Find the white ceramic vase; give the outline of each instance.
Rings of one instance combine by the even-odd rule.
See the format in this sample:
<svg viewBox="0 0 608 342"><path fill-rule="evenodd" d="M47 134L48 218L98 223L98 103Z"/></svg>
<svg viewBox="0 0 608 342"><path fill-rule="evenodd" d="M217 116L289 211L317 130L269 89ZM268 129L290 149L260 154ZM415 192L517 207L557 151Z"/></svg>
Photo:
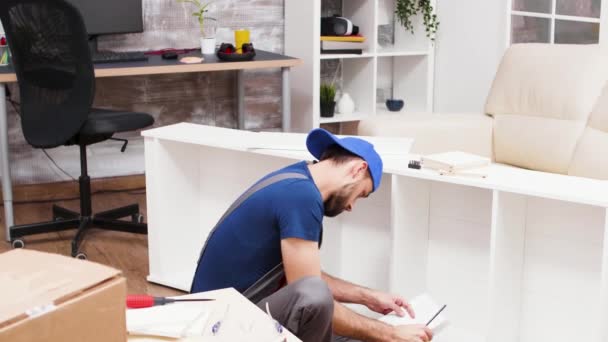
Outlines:
<svg viewBox="0 0 608 342"><path fill-rule="evenodd" d="M200 39L201 47L201 51L203 55L215 54L215 49L216 41L215 37L211 38L205 37L201 37Z"/></svg>
<svg viewBox="0 0 608 342"><path fill-rule="evenodd" d="M344 93L341 97L337 104L338 113L343 114L349 115L353 113L355 109L355 104L354 102L348 93Z"/></svg>

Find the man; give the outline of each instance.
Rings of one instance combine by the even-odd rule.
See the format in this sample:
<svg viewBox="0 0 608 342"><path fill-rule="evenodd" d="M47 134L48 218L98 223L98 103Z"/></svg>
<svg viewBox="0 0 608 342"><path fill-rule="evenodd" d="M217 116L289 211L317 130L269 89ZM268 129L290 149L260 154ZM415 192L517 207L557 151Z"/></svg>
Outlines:
<svg viewBox="0 0 608 342"><path fill-rule="evenodd" d="M432 340L432 332L426 327L414 325L394 327L356 313L340 303L355 303L364 305L375 312L386 314L394 311L399 315L414 314L408 303L401 297L361 287L333 277L321 271L319 248L321 243L323 216L334 217L345 210L351 211L357 199L367 197L379 187L382 174L382 160L371 144L361 139L350 137L340 139L323 129L315 129L309 133L306 143L308 150L319 162L314 163L300 162L267 175L254 185L235 202L212 231L202 251L192 286L192 292L198 292L233 287L264 309L267 302L274 318L305 342L332 341L391 341L426 342ZM284 275L287 285L279 284Z"/></svg>

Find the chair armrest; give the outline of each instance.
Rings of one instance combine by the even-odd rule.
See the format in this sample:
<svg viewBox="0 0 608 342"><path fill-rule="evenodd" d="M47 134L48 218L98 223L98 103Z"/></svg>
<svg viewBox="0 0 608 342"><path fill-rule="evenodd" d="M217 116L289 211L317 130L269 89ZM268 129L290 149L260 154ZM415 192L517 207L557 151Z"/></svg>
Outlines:
<svg viewBox="0 0 608 342"><path fill-rule="evenodd" d="M492 158L492 137L493 119L489 116L483 114L449 113L406 113L404 114L384 114L360 121L357 134L371 136L409 137L414 139L414 144L411 152L415 154L426 154L457 150L471 153Z"/></svg>

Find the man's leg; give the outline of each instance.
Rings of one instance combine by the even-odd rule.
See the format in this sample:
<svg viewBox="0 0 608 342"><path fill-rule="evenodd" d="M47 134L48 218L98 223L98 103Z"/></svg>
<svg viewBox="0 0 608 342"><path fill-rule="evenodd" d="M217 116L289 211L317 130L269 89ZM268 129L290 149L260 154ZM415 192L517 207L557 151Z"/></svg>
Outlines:
<svg viewBox="0 0 608 342"><path fill-rule="evenodd" d="M320 277L305 277L283 288L257 303L262 310L266 312L266 303L268 302L270 311L274 319L275 319L297 336L304 342L332 342L333 297L326 283Z"/></svg>

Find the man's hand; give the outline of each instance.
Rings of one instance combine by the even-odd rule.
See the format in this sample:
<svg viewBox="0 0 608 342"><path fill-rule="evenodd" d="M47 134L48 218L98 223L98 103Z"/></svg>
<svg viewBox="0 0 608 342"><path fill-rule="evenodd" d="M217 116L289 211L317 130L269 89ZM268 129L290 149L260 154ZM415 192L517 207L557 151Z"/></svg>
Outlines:
<svg viewBox="0 0 608 342"><path fill-rule="evenodd" d="M366 300L364 304L371 310L375 312L383 314L387 314L394 311L397 315L401 317L405 315L405 313L403 309L407 310L410 317L415 318L415 314L413 309L409 303L403 298L399 296L374 290L370 290L367 296Z"/></svg>
<svg viewBox="0 0 608 342"><path fill-rule="evenodd" d="M428 342L432 340L433 334L431 330L423 325L404 325L402 326L395 326L390 341L399 342Z"/></svg>

